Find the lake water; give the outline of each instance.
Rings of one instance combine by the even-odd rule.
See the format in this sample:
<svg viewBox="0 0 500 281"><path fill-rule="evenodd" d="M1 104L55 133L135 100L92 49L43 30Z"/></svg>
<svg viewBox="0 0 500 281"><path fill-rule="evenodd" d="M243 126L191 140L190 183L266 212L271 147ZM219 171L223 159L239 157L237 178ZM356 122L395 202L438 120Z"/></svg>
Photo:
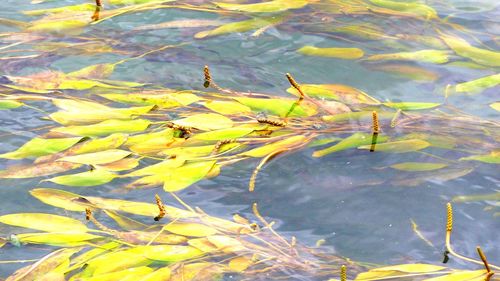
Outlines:
<svg viewBox="0 0 500 281"><path fill-rule="evenodd" d="M283 74L291 73L300 84L342 84L354 87L382 102L415 102L438 103L451 122L420 124L429 135L444 133L449 137L461 140L471 138L470 147L451 149L429 147L419 152L401 153L370 152L354 148L316 158L311 156L314 151L331 146L310 147L279 155L264 166L258 175L254 192L248 192L248 181L260 159L254 158L223 167L220 176L200 181L176 194L190 205L199 207L213 216L229 219L236 213L246 217L252 217L251 204L257 201L261 213L270 221L276 221L274 229L287 238L295 236L300 243L312 246L320 239L326 240L324 245L330 252L358 261L377 264L425 263L440 264L443 257L446 219L446 203L458 196L492 194L484 200L454 203L454 249L463 255L476 257L476 246L480 245L492 264L500 264L499 203L500 180L498 164L458 160L471 155L484 154L500 149L499 112L489 105L500 101L498 81L473 93L452 92L445 98L446 87L498 73L500 62L480 63L459 53L441 39L440 34L452 34L479 48L500 54L500 5L494 0L399 1L405 3L427 5L435 10L439 19L413 15L416 10L376 11L381 7L367 1L375 9L362 11L363 1L311 1L304 7L270 15L275 18L283 17L281 21L254 34L258 27L246 32L233 32L196 40L193 35L205 30L213 30L214 26L173 28L143 27L164 22L187 20L218 20L226 23L244 20L250 17L266 17L270 14L216 10L210 1L192 0L167 3L182 6L132 12L83 27L82 31L61 30L57 32L27 32L4 21L0 21L0 73L9 76L25 76L49 70L67 73L93 64L114 62L170 44L188 43L183 46L158 52L117 65L109 79L148 83L174 89L203 90L203 65L209 65L213 79L222 87L242 92L253 92L284 97L294 97L285 91L291 86ZM155 193L164 194L161 188L124 190L130 180L118 179L103 185L88 187L71 187L40 181L47 177L0 180L0 215L23 212L41 212L82 217L42 203L29 195L29 190L38 187L56 188L87 195L151 202ZM0 111L0 153L13 151L32 138L48 131L42 127L58 125L44 118L48 114L26 107ZM28 0L0 2L0 18L29 22L43 17L24 15L23 11L75 5L90 1L62 0L33 4ZM447 180L439 178L439 173L399 171L388 166L404 162L442 162L432 154L443 158L455 169L473 169L470 173ZM369 60L372 55L404 52L411 53L423 50L446 50L447 63L434 63L423 59ZM54 249L38 245L17 247L6 245L0 249L0 260L37 259ZM307 55L296 51L305 46L328 48L360 48L364 53L361 58L352 59ZM476 133L472 138L460 124L458 116L473 116L474 120L490 120L483 136ZM79 43L90 42L112 47L114 52L104 51L95 46L74 50L68 47L49 50L49 42ZM0 279L5 278L26 263L0 264ZM50 113L58 109L48 101L26 101L30 105ZM447 266L476 270L476 265L452 257ZM31 159L15 160L1 159L0 171L14 165L33 163ZM66 94L93 99L97 89L86 91L60 90ZM18 228L0 225L0 237L23 231ZM412 229L412 219L420 231L434 246L427 245ZM124 6L105 2L101 13ZM23 94L3 86L1 95ZM411 129L395 127L400 137L410 133ZM424 178L411 186L402 183L416 177ZM350 135L330 133L320 137L346 137ZM180 206L175 200L169 199L168 204ZM357 26L348 32L339 28ZM355 121L347 123L354 127L360 125ZM33 58L7 58L29 55ZM1 84L9 84L8 79L2 78ZM414 111L423 115L429 111Z"/></svg>

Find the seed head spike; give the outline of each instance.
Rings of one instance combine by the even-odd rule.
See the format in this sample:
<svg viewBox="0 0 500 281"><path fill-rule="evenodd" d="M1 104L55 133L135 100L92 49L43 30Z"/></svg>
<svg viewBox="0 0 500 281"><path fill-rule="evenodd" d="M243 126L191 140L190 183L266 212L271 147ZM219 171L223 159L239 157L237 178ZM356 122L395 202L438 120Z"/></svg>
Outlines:
<svg viewBox="0 0 500 281"><path fill-rule="evenodd" d="M96 0L96 6L101 7L102 7L102 3L101 0Z"/></svg>
<svg viewBox="0 0 500 281"><path fill-rule="evenodd" d="M155 198L157 206L158 206L159 212L158 216L157 216L153 219L156 221L158 221L165 216L166 213L165 208L161 200L161 199L158 194L155 194Z"/></svg>
<svg viewBox="0 0 500 281"><path fill-rule="evenodd" d="M341 266L340 279L342 281L346 281L347 279L347 277L346 266L344 265Z"/></svg>
<svg viewBox="0 0 500 281"><path fill-rule="evenodd" d="M446 230L447 232L451 232L452 231L453 223L453 212L451 203L447 203L447 219Z"/></svg>
<svg viewBox="0 0 500 281"><path fill-rule="evenodd" d="M91 219L92 213L92 212L90 208L86 208L85 210L86 214L86 219L87 221Z"/></svg>
<svg viewBox="0 0 500 281"><path fill-rule="evenodd" d="M375 111L373 111L372 114L373 132L374 134L378 134L379 132L379 126L378 113Z"/></svg>
<svg viewBox="0 0 500 281"><path fill-rule="evenodd" d="M300 99L303 99L305 96L301 89L299 85L295 80L290 73L286 73L286 76L288 80L292 87L296 89L298 91L300 95Z"/></svg>
<svg viewBox="0 0 500 281"><path fill-rule="evenodd" d="M205 65L204 68L204 87L207 88L209 87L212 81L209 68L208 65Z"/></svg>
<svg viewBox="0 0 500 281"><path fill-rule="evenodd" d="M491 271L491 270L489 266L488 262L485 255L484 254L482 250L478 245L476 248L479 255L484 264L485 268L489 274ZM491 275L493 275L492 273Z"/></svg>

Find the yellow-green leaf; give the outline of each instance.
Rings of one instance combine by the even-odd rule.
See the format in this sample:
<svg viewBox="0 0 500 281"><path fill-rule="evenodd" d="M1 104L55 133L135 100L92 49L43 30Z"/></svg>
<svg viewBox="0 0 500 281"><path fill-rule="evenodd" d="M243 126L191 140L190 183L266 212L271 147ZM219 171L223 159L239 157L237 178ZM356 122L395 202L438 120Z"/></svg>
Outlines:
<svg viewBox="0 0 500 281"><path fill-rule="evenodd" d="M263 157L277 150L285 149L304 144L304 141L306 141L306 137L303 135L295 135L283 140L272 143L241 153L241 155L253 157Z"/></svg>
<svg viewBox="0 0 500 281"><path fill-rule="evenodd" d="M320 150L314 152L312 157L321 157L331 153L340 151L356 147L363 145L371 144L372 138L372 134L362 133L354 133L354 134L342 140L336 144L330 147ZM379 143L387 140L388 138L383 135L379 135L377 139Z"/></svg>
<svg viewBox="0 0 500 281"><path fill-rule="evenodd" d="M79 221L71 218L62 216L49 214L39 213L18 213L16 214L12 214L0 216L0 222L9 225L33 229L50 232L84 232L88 231L86 225Z"/></svg>
<svg viewBox="0 0 500 281"><path fill-rule="evenodd" d="M8 153L0 154L0 158L16 159L20 159L30 157L36 157L53 154L67 149L74 145L78 142L82 140L82 137L76 137L72 138L64 138L50 139L34 138L27 142L18 149L14 151Z"/></svg>
<svg viewBox="0 0 500 281"><path fill-rule="evenodd" d="M96 152L77 155L73 156L69 156L63 157L58 160L59 161L69 162L82 164L93 165L104 164L114 162L129 156L131 152L123 150L115 149L111 149L109 150Z"/></svg>
<svg viewBox="0 0 500 281"><path fill-rule="evenodd" d="M12 109L17 108L23 105L23 103L12 100L0 100L0 110L8 109Z"/></svg>
<svg viewBox="0 0 500 281"><path fill-rule="evenodd" d="M380 104L379 101L360 90L346 85L338 84L301 84L301 90L307 95L314 98L320 98L329 100L333 100L348 104ZM298 92L295 88L291 87L287 89L287 92L291 93L297 96L299 96Z"/></svg>
<svg viewBox="0 0 500 281"><path fill-rule="evenodd" d="M442 34L440 37L455 53L461 56L469 59L475 62L483 65L492 66L500 66L500 52L491 51L471 46L468 42L463 39L454 36Z"/></svg>
<svg viewBox="0 0 500 281"><path fill-rule="evenodd" d="M475 94L479 93L489 88L497 87L500 83L500 74L495 74L488 76L484 77L470 81L461 83L455 85L455 91L460 93L464 92L468 93Z"/></svg>
<svg viewBox="0 0 500 281"><path fill-rule="evenodd" d="M195 114L182 119L177 120L173 121L175 124L189 127L193 127L198 129L207 131L220 129L229 128L233 126L233 121L230 119L222 115L213 113L202 113L200 114Z"/></svg>
<svg viewBox="0 0 500 281"><path fill-rule="evenodd" d="M81 187L86 186L92 186L101 185L109 182L118 176L113 173L103 169L97 169L89 171L75 174L59 176L47 180L45 181L50 181L61 185L72 186L77 186Z"/></svg>
<svg viewBox="0 0 500 281"><path fill-rule="evenodd" d="M369 271L396 271L408 273L423 273L434 272L446 269L446 267L433 265L429 264L400 264L402 265L397 265L378 268L372 269Z"/></svg>
<svg viewBox="0 0 500 281"><path fill-rule="evenodd" d="M429 109L437 107L442 104L438 103L431 103L411 102L396 102L398 103L392 102L385 102L387 103L383 103L383 105L396 109L400 109L404 111L419 110Z"/></svg>
<svg viewBox="0 0 500 281"><path fill-rule="evenodd" d="M497 151L492 151L491 153L483 155L476 155L460 158L460 161L478 161L486 163L495 164L500 164L500 150L495 150Z"/></svg>
<svg viewBox="0 0 500 281"><path fill-rule="evenodd" d="M428 171L440 169L448 166L448 164L440 163L415 162L402 162L404 163L400 163L392 165L390 167L397 170L406 171Z"/></svg>
<svg viewBox="0 0 500 281"><path fill-rule="evenodd" d="M185 165L170 171L161 176L164 182L164 190L168 192L173 192L181 190L203 179L208 173L212 168L215 165L216 161L203 161L199 162L189 163Z"/></svg>
<svg viewBox="0 0 500 281"><path fill-rule="evenodd" d="M171 273L171 269L168 267L163 267L159 269L158 269L155 271L151 273L150 273L142 278L141 281L161 281L170 280Z"/></svg>
<svg viewBox="0 0 500 281"><path fill-rule="evenodd" d="M139 267L134 267L121 270L113 272L101 274L96 274L91 277L83 278L78 278L79 281L126 281L143 280L142 277L149 274L155 270L151 268L146 266L137 266Z"/></svg>
<svg viewBox="0 0 500 281"><path fill-rule="evenodd" d="M201 104L205 105L204 106L220 114L224 115L241 114L245 114L251 112L251 108L240 103L232 101L208 101Z"/></svg>
<svg viewBox="0 0 500 281"><path fill-rule="evenodd" d="M386 0L370 0L368 1L374 4L374 5L393 10L424 18L429 20L430 19L434 19L438 18L437 12L431 7L427 5L417 2L405 2Z"/></svg>
<svg viewBox="0 0 500 281"><path fill-rule="evenodd" d="M233 98L242 104L248 106L254 111L260 111L265 112L283 117L287 115L290 110L297 100L295 99L273 98L269 99L259 98L237 97L238 98ZM288 115L291 117L300 117L316 115L317 111L315 106L304 101L302 101L299 105L295 107L293 111Z"/></svg>
<svg viewBox="0 0 500 281"><path fill-rule="evenodd" d="M485 279L486 274L486 270L477 270L473 271L461 271L438 277L430 278L422 280L424 281L484 281Z"/></svg>
<svg viewBox="0 0 500 281"><path fill-rule="evenodd" d="M100 239L104 237L83 232L67 233L49 232L51 233L25 233L16 235L17 239L22 243L31 244L39 244L55 246L62 247L71 247L85 245L91 240Z"/></svg>
<svg viewBox="0 0 500 281"><path fill-rule="evenodd" d="M385 54L379 54L370 56L366 60L370 61L391 60L413 61L431 63L439 64L443 64L449 61L449 52L444 50L420 50L422 51L408 52L404 52Z"/></svg>
<svg viewBox="0 0 500 281"><path fill-rule="evenodd" d="M197 140L210 141L215 141L229 139L235 139L243 137L251 133L256 130L260 130L265 128L268 126L265 124L253 124L249 125L243 125L235 127L205 132L194 135L191 139Z"/></svg>
<svg viewBox="0 0 500 281"><path fill-rule="evenodd" d="M70 135L89 136L104 136L109 135L115 133L131 133L140 132L145 130L151 125L151 121L143 119L138 119L136 120L107 120L96 124L90 125L71 126L63 127L56 128L51 130L53 132L62 133Z"/></svg>
<svg viewBox="0 0 500 281"><path fill-rule="evenodd" d="M203 252L193 247L189 246L165 245L159 245L157 246L140 246L135 248L136 251L139 252L149 259L157 261L172 262L176 262L194 258L203 255Z"/></svg>
<svg viewBox="0 0 500 281"><path fill-rule="evenodd" d="M497 102L490 104L490 107L494 109L495 109L495 110L500 112L500 102Z"/></svg>
<svg viewBox="0 0 500 281"><path fill-rule="evenodd" d="M269 13L280 12L292 9L298 9L303 7L307 5L309 1L303 0L292 0L294 1L286 0L274 0L272 1L249 4L235 4L231 3L215 2L216 5L224 9L229 10L245 12L256 13Z"/></svg>
<svg viewBox="0 0 500 281"><path fill-rule="evenodd" d="M193 223L184 223L177 222L173 223L167 223L162 229L175 234L186 236L197 237L204 237L217 234L217 230L211 227L207 226L203 224Z"/></svg>
<svg viewBox="0 0 500 281"><path fill-rule="evenodd" d="M313 56L328 57L344 59L356 59L360 58L364 56L363 50L356 48L322 48L311 46L304 46L296 51L300 53L306 55Z"/></svg>
<svg viewBox="0 0 500 281"><path fill-rule="evenodd" d="M417 139L410 139L408 140L404 140L377 144L375 147L375 151L389 152L394 153L403 153L417 151L428 147L431 144L423 140ZM364 145L357 148L361 149L370 149L372 145Z"/></svg>
<svg viewBox="0 0 500 281"><path fill-rule="evenodd" d="M254 18L247 20L225 24L218 27L212 30L199 32L194 37L198 39L209 37L217 36L229 33L240 33L245 32L281 22L283 17L279 17L258 18Z"/></svg>
<svg viewBox="0 0 500 281"><path fill-rule="evenodd" d="M69 12L94 11L95 9L95 4L85 3L84 4L80 4L76 5L59 7L55 8L43 9L35 10L23 11L23 14L33 16L41 15L46 14L51 14Z"/></svg>

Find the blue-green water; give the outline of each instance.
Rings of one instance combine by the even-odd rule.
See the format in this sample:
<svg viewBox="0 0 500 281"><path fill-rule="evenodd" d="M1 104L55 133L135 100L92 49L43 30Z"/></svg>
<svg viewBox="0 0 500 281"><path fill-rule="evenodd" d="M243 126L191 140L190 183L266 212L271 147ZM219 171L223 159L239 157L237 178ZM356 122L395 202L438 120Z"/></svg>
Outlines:
<svg viewBox="0 0 500 281"><path fill-rule="evenodd" d="M249 32L228 34L201 40L193 39L193 34L213 27L133 31L143 25L183 19L222 19L229 22L235 19L212 13L174 9L161 9L124 15L85 28L80 38L73 38L63 32L1 50L0 58L16 55L43 54L35 59L5 59L0 66L1 75L22 76L46 70L70 72L92 64L115 61L168 44L190 43L180 48L168 50L118 65L109 79L158 84L171 88L202 90L202 66L210 65L213 78L225 88L284 96L289 85L283 74L290 71L299 83L320 84L343 84L355 87L382 101L445 102L445 86L459 83L498 73L499 67L484 66L478 69L451 64L433 64L418 62L405 62L398 65L409 65L433 72L437 78L427 81L418 81L381 71L368 61L306 56L295 51L306 45L321 47L355 47L363 49L366 55L404 51L409 52L431 48L424 43L407 40L370 40L327 30L346 24L372 23L388 35L407 34L433 34L438 24L410 18L404 19L387 15L331 15L327 8L333 1L321 1L317 6L291 11L285 23L271 27L258 37ZM296 153L277 157L260 172L255 193L249 193L247 189L248 179L258 160L244 161L223 169L220 176L199 182L177 194L191 205L200 207L211 215L230 219L233 213L250 216L252 202L259 202L261 214L276 222L276 230L288 237L296 236L302 244L313 245L320 238L339 255L360 261L381 264L417 262L438 263L442 260L445 229L445 204L455 196L498 193L500 188L499 165L478 163L473 171L465 176L447 181L429 180L410 187L391 184L391 180L407 178L407 174L388 169L372 169L406 161L429 161L433 159L423 154L369 154L355 150L349 150L318 158L310 157L314 149L307 148ZM158 189L123 191L126 180L117 180L103 186L79 188L62 187L36 179L0 179L0 214L20 212L39 212L60 213L61 210L43 204L29 195L28 190L37 187L55 187L83 194L150 202ZM466 256L475 256L475 247L480 244L492 263L500 264L498 200L455 204L454 247ZM469 31L460 34L479 47L499 52L500 6L494 1L454 1L424 1L437 10L440 18L450 17L449 21L466 27ZM0 112L0 153L11 151L45 131L36 129L55 124L43 118L45 114L22 107ZM497 85L475 95L454 94L447 97L447 103L459 110L478 118L499 121L499 113L487 105L500 100L499 89ZM41 53L35 46L66 40L76 42L93 39L110 45L121 53ZM50 1L36 6L26 1L8 1L0 3L0 18L28 21L35 19L21 14L25 10L78 4L83 1ZM0 260L35 259L48 253L47 247L37 246L14 247L5 245L0 251ZM7 36L20 31L0 24L0 42L3 47L13 43ZM0 264L0 278L4 278L24 264ZM411 218L417 223L420 230L436 247L431 247L417 237L412 229ZM2 159L0 169L19 164L29 164L29 160L16 161ZM0 225L0 237L15 233L17 229ZM49 112L55 111L49 103L33 102L34 106ZM477 268L456 259L451 259L450 266ZM460 151L450 151L445 154L453 159L463 156ZM477 144L495 148L500 147L497 142ZM451 62L461 60L457 54L451 54ZM179 1L196 5L204 1ZM31 35L19 33L24 40Z"/></svg>

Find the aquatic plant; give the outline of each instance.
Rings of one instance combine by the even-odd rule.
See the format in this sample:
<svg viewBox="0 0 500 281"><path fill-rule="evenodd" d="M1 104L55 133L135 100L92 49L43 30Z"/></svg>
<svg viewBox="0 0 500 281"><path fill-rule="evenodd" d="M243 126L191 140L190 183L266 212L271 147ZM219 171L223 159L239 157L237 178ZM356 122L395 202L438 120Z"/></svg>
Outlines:
<svg viewBox="0 0 500 281"><path fill-rule="evenodd" d="M166 194L159 192L149 203L82 195L52 188L34 188L29 193L42 202L74 213L21 213L0 215L3 224L32 229L40 232L14 234L0 238L0 246L42 245L58 249L14 273L7 280L216 280L227 274L240 274L241 278L250 280L284 278L295 273L313 279L383 280L405 278L409 280L489 280L498 266L488 263L485 254L478 248L479 259L466 258L454 251L451 245L452 217L451 202L448 207L445 261L452 257L479 264L480 270L462 270L427 264L369 265L333 254L327 247L310 247L278 233L253 204L253 219L236 215L233 221L211 216L200 209L188 206L175 193L205 179L216 177L228 166L243 161L259 161L248 178L248 191L258 192L258 174L270 160L304 150L317 158L336 153L352 152L352 157L404 152L410 160L385 166L372 165L373 171L385 170L396 174L385 183L396 186L416 186L427 181L447 181L465 176L481 165L500 164L498 146L500 133L498 121L481 119L461 111L447 102L456 94L477 94L499 85L498 74L485 73L473 80L442 87L443 102L383 101L347 84L309 84L284 73L283 78L288 80L290 97L231 89L218 84L217 76L206 66L199 70L199 89L169 88L162 84L109 79L117 67L163 53L181 51L198 40L250 31L256 38L270 29L297 29L320 36L334 36L361 46L380 39L390 52L379 53L373 48L303 46L295 51L300 55L336 59L357 60L368 69L376 69L419 81L437 81L439 74L420 68L419 64L447 67L453 64L476 69L498 68L499 53L471 44L477 39L463 27L440 17L433 7L421 3L384 0L314 1L290 1L276 0L249 4L195 1L188 3L169 0L111 0L107 2L25 11L26 16L41 17L28 22L0 19L0 24L19 29L1 35L2 50L31 45L33 53L0 58L11 63L1 70L6 73L17 73L27 59L52 61L53 57L71 54L92 56L102 52L126 56L113 62L93 64L68 72L52 69L28 75L3 75L0 109L11 110L21 107L43 114L48 126L32 130L37 134L15 150L2 153L0 157L21 162L0 172L0 179L41 178L40 185L53 184L71 187L96 187L117 180L125 182L124 190L161 187L186 208L182 210L163 203ZM140 45L123 47L119 38L87 36L85 30L114 18L160 9L177 9L212 13L220 17L212 20L179 20L137 27L130 34L166 28L194 29L188 41L155 47ZM405 24L387 34L381 27L387 15L399 18L407 25L428 25L434 27L423 34L407 34ZM353 17L363 15L381 23L341 21L333 25L322 25L325 12L330 17ZM458 196L452 201L498 200L497 194L482 196ZM308 10L312 21L296 27L293 18L299 16L295 11ZM413 221L415 235L429 243ZM411 45L419 46L420 51L409 51ZM498 216L498 203L490 209ZM498 110L498 103L492 103L489 109Z"/></svg>

